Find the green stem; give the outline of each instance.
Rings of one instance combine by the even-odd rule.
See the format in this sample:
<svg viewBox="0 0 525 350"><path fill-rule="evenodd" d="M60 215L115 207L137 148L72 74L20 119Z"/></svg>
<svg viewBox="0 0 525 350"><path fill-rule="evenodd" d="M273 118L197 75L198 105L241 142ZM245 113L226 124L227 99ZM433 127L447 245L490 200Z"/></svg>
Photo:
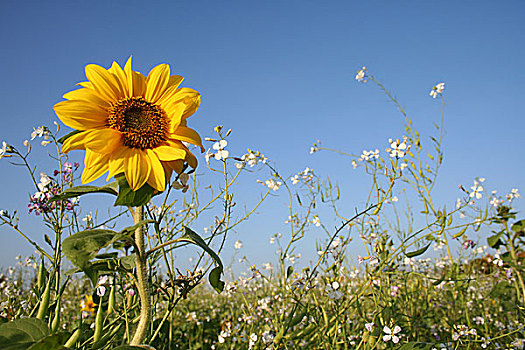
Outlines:
<svg viewBox="0 0 525 350"><path fill-rule="evenodd" d="M137 274L137 286L140 298L141 309L140 314L140 319L136 330L130 345L139 345L143 343L150 325L151 319L151 306L150 293L148 281L147 264L147 256L145 251L144 228L142 225L135 230L135 241L137 249L135 262ZM143 214L143 207L139 206L133 212L133 217L135 225L142 220Z"/></svg>

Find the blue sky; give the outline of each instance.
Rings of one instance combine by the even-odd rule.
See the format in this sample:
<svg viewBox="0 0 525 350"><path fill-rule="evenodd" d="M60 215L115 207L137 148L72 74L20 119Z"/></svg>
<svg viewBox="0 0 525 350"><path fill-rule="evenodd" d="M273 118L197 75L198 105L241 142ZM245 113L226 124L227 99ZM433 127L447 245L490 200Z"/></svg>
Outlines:
<svg viewBox="0 0 525 350"><path fill-rule="evenodd" d="M276 164L283 174L293 174L308 166L340 183L351 211L363 202L363 178L352 174L349 163L334 155L308 153L311 144L319 139L327 146L359 154L362 149L386 149L388 137L400 137L403 133L402 117L375 86L354 82L355 72L364 65L392 91L406 109L423 135L431 133L432 123L439 118L440 104L427 95L431 87L441 81L446 82L445 160L439 186L439 198L452 202L458 195L457 184L471 185L474 176L484 176L491 187L505 193L523 184L524 112L522 93L525 89L524 53L525 5L522 1L325 1L156 1L88 1L3 1L0 5L0 29L3 34L0 58L2 121L0 139L21 148L34 127L57 120L51 107L79 81L84 80L84 65L94 62L108 68L114 59L122 64L133 54L134 69L146 73L158 63L169 63L173 72L186 77L184 84L202 93L202 105L190 122L203 136L211 136L215 124L233 129L229 146L231 154L242 154L249 148L260 150ZM280 228L286 207L277 198L262 208L252 226L243 226L232 238L244 241L245 253L259 263L272 256L273 248L268 245L268 237ZM32 190L25 172L1 159L0 208L26 213L28 195ZM0 226L3 244L0 266L10 265L17 253L29 254L33 251L15 232ZM40 240L44 229L38 218L22 216L22 222L32 238ZM34 156L43 171L50 171L45 149L35 145ZM247 191L245 201L254 200ZM82 159L81 151L76 153L77 161Z"/></svg>

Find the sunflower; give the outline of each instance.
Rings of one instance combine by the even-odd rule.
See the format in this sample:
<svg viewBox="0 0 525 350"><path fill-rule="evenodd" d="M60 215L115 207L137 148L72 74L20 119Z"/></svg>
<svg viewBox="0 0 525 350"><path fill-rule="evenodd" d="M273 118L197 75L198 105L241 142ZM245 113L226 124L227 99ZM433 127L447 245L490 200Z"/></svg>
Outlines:
<svg viewBox="0 0 525 350"><path fill-rule="evenodd" d="M180 174L186 161L194 169L197 165L197 160L183 142L194 144L204 150L199 134L187 126L187 118L194 114L200 104L200 94L191 88L178 88L184 78L177 75L170 75L170 67L166 64L161 64L153 68L147 77L131 69L131 56L123 69L115 61L109 70L94 64L86 65L85 71L88 81L79 83L82 88L66 93L63 97L67 100L57 103L54 107L56 114L64 124L78 131L64 141L61 152L66 153L73 150L85 150L84 168L81 179L82 183L88 183L108 172L108 179L119 174L124 174L129 185L134 192L147 183L157 191L164 191L173 171Z"/></svg>

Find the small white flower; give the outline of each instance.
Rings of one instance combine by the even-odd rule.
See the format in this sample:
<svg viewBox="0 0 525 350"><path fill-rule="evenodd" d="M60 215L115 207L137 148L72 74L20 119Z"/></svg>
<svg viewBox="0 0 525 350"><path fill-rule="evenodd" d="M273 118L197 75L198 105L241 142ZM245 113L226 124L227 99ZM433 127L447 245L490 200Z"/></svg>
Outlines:
<svg viewBox="0 0 525 350"><path fill-rule="evenodd" d="M47 191L47 187L52 181L52 180L46 173L42 172L40 174L40 182L38 185L40 191Z"/></svg>
<svg viewBox="0 0 525 350"><path fill-rule="evenodd" d="M442 94L444 90L445 86L445 83L441 82L442 83L439 83L433 87L429 94L431 96L434 98L437 98L438 94Z"/></svg>
<svg viewBox="0 0 525 350"><path fill-rule="evenodd" d="M397 335L401 330L401 328L400 327L396 325L393 329L391 329L387 326L384 326L383 331L386 334L383 336L383 340L386 342L392 340L392 342L396 344L399 342L399 338Z"/></svg>
<svg viewBox="0 0 525 350"><path fill-rule="evenodd" d="M227 145L228 144L226 140L221 140L219 141L214 143L213 148L213 149L217 151L214 155L215 159L217 160L226 159L229 155L229 151L225 150L225 148Z"/></svg>
<svg viewBox="0 0 525 350"><path fill-rule="evenodd" d="M366 71L367 71L366 67L363 66L357 73L355 77L355 79L359 82L363 82L364 84L367 80L365 79L366 75Z"/></svg>
<svg viewBox="0 0 525 350"><path fill-rule="evenodd" d="M519 195L518 190L519 189L515 188L511 190L511 193L507 194L506 197L509 201L516 198L520 198L520 193Z"/></svg>
<svg viewBox="0 0 525 350"><path fill-rule="evenodd" d="M270 180L266 180L265 184L270 190L277 191L282 184L281 182L277 181L277 182L272 179L268 179Z"/></svg>
<svg viewBox="0 0 525 350"><path fill-rule="evenodd" d="M472 198L481 199L482 197L483 187L481 186L476 183L471 188L473 191L468 195Z"/></svg>
<svg viewBox="0 0 525 350"><path fill-rule="evenodd" d="M368 323L365 324L365 329L370 332L372 332L375 324L372 322Z"/></svg>
<svg viewBox="0 0 525 350"><path fill-rule="evenodd" d="M36 137L40 137L44 136L46 140L48 138L46 137L49 132L50 131L45 130L45 129L42 125L41 127L33 128L34 129L32 133L31 134L31 141L35 139Z"/></svg>
<svg viewBox="0 0 525 350"><path fill-rule="evenodd" d="M234 248L238 250L239 249L241 249L243 245L241 241L239 240L238 239L235 243Z"/></svg>
<svg viewBox="0 0 525 350"><path fill-rule="evenodd" d="M3 141L2 144L2 148L0 150L0 159L5 156L7 149L7 145L5 141Z"/></svg>
<svg viewBox="0 0 525 350"><path fill-rule="evenodd" d="M317 227L321 226L321 223L319 217L316 215L314 215L311 221L312 225L313 224Z"/></svg>
<svg viewBox="0 0 525 350"><path fill-rule="evenodd" d="M352 164L351 162L353 169L356 169L358 165L356 161L354 160L352 160Z"/></svg>
<svg viewBox="0 0 525 350"><path fill-rule="evenodd" d="M268 263L264 263L263 266L264 269L269 271L273 271L273 266L269 261Z"/></svg>
<svg viewBox="0 0 525 350"><path fill-rule="evenodd" d="M395 157L400 158L404 157L406 153L410 149L410 145L407 145L407 139L403 137L403 141L401 143L397 138L395 141L391 139L389 139L390 147L392 148L387 148L386 150L390 155L391 157Z"/></svg>

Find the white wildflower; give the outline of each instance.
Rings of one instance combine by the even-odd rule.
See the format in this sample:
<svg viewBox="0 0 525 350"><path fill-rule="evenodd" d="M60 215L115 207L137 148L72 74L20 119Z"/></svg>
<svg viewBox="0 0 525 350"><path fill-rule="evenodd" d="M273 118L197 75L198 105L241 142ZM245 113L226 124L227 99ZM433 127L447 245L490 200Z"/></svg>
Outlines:
<svg viewBox="0 0 525 350"><path fill-rule="evenodd" d="M442 83L439 83L433 87L429 94L431 96L434 98L437 98L438 95L443 93L445 87L445 83L441 82Z"/></svg>
<svg viewBox="0 0 525 350"><path fill-rule="evenodd" d="M363 66L357 73L355 77L355 79L359 82L365 83L367 80L365 79L367 70L365 66Z"/></svg>
<svg viewBox="0 0 525 350"><path fill-rule="evenodd" d="M383 331L386 334L383 336L383 340L386 342L392 340L393 343L397 344L399 341L400 340L397 334L402 331L400 327L396 325L393 329L391 329L387 326L384 326Z"/></svg>

